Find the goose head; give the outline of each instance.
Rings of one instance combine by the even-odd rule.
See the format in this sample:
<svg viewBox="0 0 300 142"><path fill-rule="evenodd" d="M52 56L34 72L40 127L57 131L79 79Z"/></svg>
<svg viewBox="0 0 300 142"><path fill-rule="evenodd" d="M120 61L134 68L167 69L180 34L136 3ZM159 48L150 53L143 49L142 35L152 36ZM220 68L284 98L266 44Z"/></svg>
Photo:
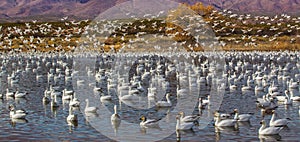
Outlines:
<svg viewBox="0 0 300 142"><path fill-rule="evenodd" d="M289 92L289 90L285 90L285 91L286 96Z"/></svg>
<svg viewBox="0 0 300 142"><path fill-rule="evenodd" d="M234 113L238 113L238 109L234 109Z"/></svg>
<svg viewBox="0 0 300 142"><path fill-rule="evenodd" d="M176 120L180 120L181 116L180 115L176 115Z"/></svg>
<svg viewBox="0 0 300 142"><path fill-rule="evenodd" d="M183 111L180 111L178 114L179 116L184 117L185 115Z"/></svg>
<svg viewBox="0 0 300 142"><path fill-rule="evenodd" d="M12 111L15 109L15 106L12 104L9 105L9 110Z"/></svg>
<svg viewBox="0 0 300 142"><path fill-rule="evenodd" d="M261 126L262 125L265 125L266 124L265 120L264 120L260 121Z"/></svg>
<svg viewBox="0 0 300 142"><path fill-rule="evenodd" d="M276 114L274 109L273 111L272 109L271 113L274 114Z"/></svg>
<svg viewBox="0 0 300 142"><path fill-rule="evenodd" d="M140 118L141 121L143 122L147 121L147 119L143 114Z"/></svg>

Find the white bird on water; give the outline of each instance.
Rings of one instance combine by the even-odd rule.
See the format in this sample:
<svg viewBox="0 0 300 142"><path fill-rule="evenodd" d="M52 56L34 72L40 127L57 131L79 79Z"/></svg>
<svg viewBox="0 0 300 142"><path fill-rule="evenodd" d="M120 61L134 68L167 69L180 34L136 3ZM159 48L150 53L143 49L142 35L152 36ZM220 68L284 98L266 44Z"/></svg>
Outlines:
<svg viewBox="0 0 300 142"><path fill-rule="evenodd" d="M97 107L93 107L89 106L89 101L87 98L86 101L85 113L96 113L98 108Z"/></svg>
<svg viewBox="0 0 300 142"><path fill-rule="evenodd" d="M172 101L171 103L169 96L170 98L170 94L168 92L166 95L166 100L168 101L160 101L156 102L156 106L159 107L171 107L172 105Z"/></svg>
<svg viewBox="0 0 300 142"><path fill-rule="evenodd" d="M260 134L258 135L275 135L279 134L279 132L284 128L282 127L273 127L275 126L266 127L266 123L265 120L263 120L260 122L261 126L258 133Z"/></svg>

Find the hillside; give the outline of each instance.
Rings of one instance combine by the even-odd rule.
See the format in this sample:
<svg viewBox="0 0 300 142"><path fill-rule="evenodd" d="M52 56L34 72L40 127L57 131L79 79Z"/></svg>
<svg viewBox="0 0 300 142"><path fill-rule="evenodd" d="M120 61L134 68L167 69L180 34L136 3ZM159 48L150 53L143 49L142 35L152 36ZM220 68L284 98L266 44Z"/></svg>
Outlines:
<svg viewBox="0 0 300 142"><path fill-rule="evenodd" d="M0 22L9 21L21 21L33 19L39 19L44 21L51 20L58 20L65 16L69 16L71 20L72 19L91 19L95 18L98 14L116 5L128 0L5 0L0 3ZM193 4L197 2L201 2L206 5L213 5L217 9L221 10L226 9L230 9L238 13L245 13L268 14L282 14L280 13L299 14L300 12L300 0L239 0L186 0L173 0L175 1L183 3Z"/></svg>

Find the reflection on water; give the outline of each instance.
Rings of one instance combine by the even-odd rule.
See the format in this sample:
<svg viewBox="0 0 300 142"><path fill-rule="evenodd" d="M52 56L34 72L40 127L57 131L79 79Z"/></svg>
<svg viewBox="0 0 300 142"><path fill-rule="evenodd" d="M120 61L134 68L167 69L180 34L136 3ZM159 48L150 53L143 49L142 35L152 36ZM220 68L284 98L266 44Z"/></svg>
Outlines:
<svg viewBox="0 0 300 142"><path fill-rule="evenodd" d="M281 136L279 135L270 135L272 136L259 135L259 139L261 142L272 141L280 141L281 140Z"/></svg>
<svg viewBox="0 0 300 142"><path fill-rule="evenodd" d="M258 136L259 121L263 119L270 120L271 116L266 114L262 118L262 113L256 105L256 97L260 98L269 92L267 89L259 90L255 90L252 84L252 89L248 89L237 82L245 82L248 80L234 80L237 87L232 86L228 83L226 86L219 85L227 81L206 77L214 75L208 75L210 71L204 66L197 70L197 66L193 66L192 61L178 65L178 73L171 73L172 65L169 70L163 66L172 63L172 61L163 61L163 58L153 57L153 63L160 62L160 70L156 71L164 74L140 77L141 84L137 84L135 87L129 86L125 87L138 76L136 68L139 67L138 72L144 73L156 69L138 66L137 57L130 57L133 59L119 63L109 64L113 57L109 58L99 57L95 66L95 70L100 72L90 72L90 77L86 80L78 78L66 79L72 75L67 75L67 68L71 69L74 62L71 56L66 59L62 57L29 57L20 57L16 60L11 60L7 57L1 59L1 93L4 94L4 98L0 100L0 140L19 140L28 141L33 140L64 141L73 140L78 141L93 140L97 141L101 140L106 141L111 140L106 136L113 136L123 140L126 135L134 134L141 138L147 138L150 140L157 135L166 134L164 141L249 141L275 141L279 140L288 141L293 141L298 140L300 130L299 107L300 103L295 101L289 106L279 103L277 111L280 118L291 118L290 122L287 128L283 129L280 135L270 136ZM209 105L202 109L198 110L198 103L190 104L195 98L198 102L198 97L206 98L213 91L219 94L223 87L225 94L221 105L220 112L225 113L232 113L236 108L242 113L253 113L254 115L249 122L238 122L236 127L225 128L221 127L214 127L212 120L214 107ZM175 117L181 109L175 107L163 108L159 108L155 106L156 101L161 100L166 101L165 93L171 93L171 102L180 106L189 108L192 114L198 115L202 118L199 122L200 126L190 131L175 131L176 122ZM81 101L80 107L74 107L72 112L78 116L78 123L69 126L66 119L69 114L69 105L71 100L62 99L62 90L67 87L75 91L78 99ZM25 119L10 119L8 108L9 104L14 104L19 109L25 109L28 113ZM139 127L139 116L144 115L151 119L162 119L158 127L150 128ZM48 103L42 102L45 90L49 90L51 85L60 87L50 93L50 98L56 92L61 93L56 98L57 107L51 106L51 102ZM121 96L128 94L128 89L136 89L140 91L137 96L137 100L119 100L120 92L122 92ZM6 88L12 90L28 91L26 97L22 98L6 97ZM90 105L98 107L100 111L96 113L84 113L85 104L84 100L89 97ZM110 117L113 112L113 105L118 105L118 112L121 118L120 122L111 122ZM156 88L156 98L148 98L148 87ZM17 62L20 60L28 61L29 65L24 66L18 63L16 68L11 67L12 62ZM26 71L26 66L34 68L41 66L41 72L34 73ZM8 76L13 76L19 79L18 83L11 84L8 80ZM101 95L108 95L112 96L111 100L100 100ZM291 89L295 96L300 94L297 89ZM127 136L126 140L134 142L135 138ZM35 75L41 75L43 79L36 79ZM182 89L187 89L181 94L176 94ZM99 127L106 128L105 131L98 131ZM39 65L29 62L33 60L40 63ZM94 76L99 75L100 82ZM62 63L69 63L63 67ZM181 76L178 80L175 75ZM212 98L213 101L219 98ZM129 128L135 131L128 131ZM197 71L202 72L197 75ZM98 90L94 91L94 88L98 88ZM77 74L82 73L78 70ZM83 71L88 70L84 68Z"/></svg>

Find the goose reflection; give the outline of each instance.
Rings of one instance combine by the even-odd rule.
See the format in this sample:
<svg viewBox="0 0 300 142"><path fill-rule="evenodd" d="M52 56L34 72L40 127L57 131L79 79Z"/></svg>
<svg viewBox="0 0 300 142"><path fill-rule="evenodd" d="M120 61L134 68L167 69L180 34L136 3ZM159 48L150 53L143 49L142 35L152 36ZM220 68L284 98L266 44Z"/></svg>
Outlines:
<svg viewBox="0 0 300 142"><path fill-rule="evenodd" d="M237 125L233 126L235 127L215 127L215 132L218 133L220 132L225 134L229 134L238 133L239 129Z"/></svg>
<svg viewBox="0 0 300 142"><path fill-rule="evenodd" d="M85 113L86 123L86 124L90 124L89 123L94 121L95 120L99 119L98 116L99 118L99 114L97 113Z"/></svg>
<svg viewBox="0 0 300 142"><path fill-rule="evenodd" d="M249 122L251 121L241 122L239 120L238 125L239 126L248 127L248 128L252 127L251 123Z"/></svg>
<svg viewBox="0 0 300 142"><path fill-rule="evenodd" d="M15 103L18 104L26 104L28 100L27 99L22 97L20 98L16 97L15 99Z"/></svg>
<svg viewBox="0 0 300 142"><path fill-rule="evenodd" d="M273 141L280 141L281 140L281 136L279 135L259 135L260 142Z"/></svg>
<svg viewBox="0 0 300 142"><path fill-rule="evenodd" d="M16 119L12 118L10 122L11 126L14 127L18 124L28 123L28 120L26 119Z"/></svg>
<svg viewBox="0 0 300 142"><path fill-rule="evenodd" d="M56 118L58 109L58 107L51 107L51 109L52 117Z"/></svg>
<svg viewBox="0 0 300 142"><path fill-rule="evenodd" d="M121 122L121 120L117 121L115 121L111 120L111 124L113 129L114 129L115 136L117 136L118 130L120 126Z"/></svg>
<svg viewBox="0 0 300 142"><path fill-rule="evenodd" d="M157 131L163 131L162 127L161 129L159 125L150 127L142 126L140 128L140 132L143 134L147 134L147 131L151 130L150 131L156 130L155 131L159 130Z"/></svg>

